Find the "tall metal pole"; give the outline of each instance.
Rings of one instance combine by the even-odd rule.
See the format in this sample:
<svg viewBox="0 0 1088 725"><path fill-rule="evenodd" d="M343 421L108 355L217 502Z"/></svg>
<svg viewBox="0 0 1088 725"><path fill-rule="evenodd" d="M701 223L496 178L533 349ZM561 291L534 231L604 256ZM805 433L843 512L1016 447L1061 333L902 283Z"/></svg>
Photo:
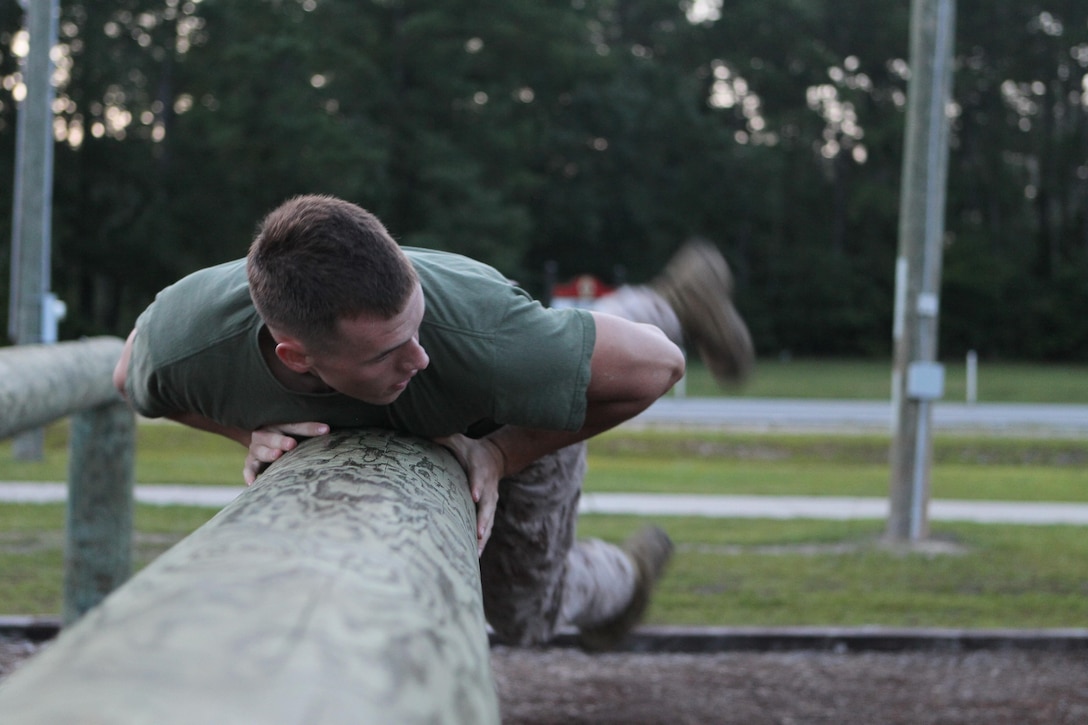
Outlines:
<svg viewBox="0 0 1088 725"><path fill-rule="evenodd" d="M899 225L899 252L896 264L896 284L892 394L894 414L891 454L890 510L886 533L891 541L918 541L928 534L927 514L932 456L931 422L933 401L943 396L943 368L936 362L939 301L947 174L949 121L946 110L951 94L952 58L955 18L954 0L913 0L911 23L911 75L908 98Z"/></svg>
<svg viewBox="0 0 1088 725"><path fill-rule="evenodd" d="M46 318L52 319L54 303L50 295L52 189L53 185L53 151L52 106L55 94L52 84L53 64L50 53L56 42L59 10L58 0L32 0L22 3L26 10L26 28L29 39L28 52L23 65L23 77L26 93L18 112L12 236L12 255L8 333L13 342L21 345L56 341L55 329ZM43 455L44 431L34 430L20 435L12 442L15 457L25 460L40 460Z"/></svg>

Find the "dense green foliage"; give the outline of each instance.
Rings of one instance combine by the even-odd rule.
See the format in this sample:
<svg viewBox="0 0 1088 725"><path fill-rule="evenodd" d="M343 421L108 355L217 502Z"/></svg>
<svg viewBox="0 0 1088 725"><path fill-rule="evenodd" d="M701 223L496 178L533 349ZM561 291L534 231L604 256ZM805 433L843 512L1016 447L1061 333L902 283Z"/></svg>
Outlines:
<svg viewBox="0 0 1088 725"><path fill-rule="evenodd" d="M872 355L889 352L904 110L909 74L909 1L713 0L441 0L62 0L59 51L53 288L70 306L61 336L124 332L157 290L191 269L242 255L257 220L284 198L303 191L339 194L374 210L402 243L461 251L491 262L538 294L546 293L545 263L554 262L560 279L585 271L638 282L651 276L684 238L698 234L717 241L736 268L740 301L764 354ZM1044 360L1078 359L1088 353L1088 329L1081 320L1088 288L1088 5L1072 0L960 0L957 13L955 93L942 302L941 353ZM13 169L20 11L16 0L0 0L0 169ZM10 234L0 233L0 311L6 310ZM0 184L0 229L10 229L12 185Z"/></svg>

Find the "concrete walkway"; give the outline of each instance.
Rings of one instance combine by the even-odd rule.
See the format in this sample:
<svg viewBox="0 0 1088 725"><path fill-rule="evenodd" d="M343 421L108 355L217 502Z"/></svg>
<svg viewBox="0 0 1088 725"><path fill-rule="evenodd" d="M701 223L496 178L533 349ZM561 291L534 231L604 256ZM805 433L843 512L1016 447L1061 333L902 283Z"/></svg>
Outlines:
<svg viewBox="0 0 1088 725"><path fill-rule="evenodd" d="M671 494L588 493L583 495L580 509L583 513L644 515L651 516L694 516L726 518L812 519L835 520L866 519L880 520L888 517L888 501L882 498L817 496L727 496ZM1034 525L1088 525L1088 504L1065 502L1033 502L934 500L929 507L929 520ZM168 485L137 485L135 496L138 502L159 505L187 505L220 508L230 502L244 489L240 487ZM65 501L66 485L62 483L0 482L0 502L44 503Z"/></svg>
<svg viewBox="0 0 1088 725"><path fill-rule="evenodd" d="M815 496L723 496L613 493L609 494L584 494L580 510L585 513L693 516L732 518L808 519L840 520L861 519L887 519L889 502L883 498ZM929 516L930 521L951 521L1016 524L1061 524L1088 525L1088 504L1061 502L1027 502L935 500L930 503Z"/></svg>

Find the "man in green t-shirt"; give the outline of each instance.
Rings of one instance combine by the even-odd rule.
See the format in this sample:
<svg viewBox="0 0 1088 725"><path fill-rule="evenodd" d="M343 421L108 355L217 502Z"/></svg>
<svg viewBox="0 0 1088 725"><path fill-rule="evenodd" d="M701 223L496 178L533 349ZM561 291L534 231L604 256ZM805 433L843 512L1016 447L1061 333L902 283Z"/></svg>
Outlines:
<svg viewBox="0 0 1088 725"><path fill-rule="evenodd" d="M333 427L381 426L438 440L453 452L466 470L478 513L477 531L486 618L501 639L522 645L547 641L563 624L580 628L586 647L613 646L638 620L671 553L671 542L661 529L647 528L621 548L598 541L574 541L574 524L585 466L584 440L640 413L673 385L684 372L681 334L696 344L717 375L736 378L746 373L753 355L747 331L729 300L728 271L704 245L691 248L666 270L656 288L632 288L615 315L596 311L546 309L489 267L459 255L399 247L376 218L358 206L327 196L302 196L285 203L265 218L246 259L199 271L162 291L138 320L115 371L115 383L141 415L166 417L234 439L249 449L243 473L247 484L302 437L321 435Z"/></svg>

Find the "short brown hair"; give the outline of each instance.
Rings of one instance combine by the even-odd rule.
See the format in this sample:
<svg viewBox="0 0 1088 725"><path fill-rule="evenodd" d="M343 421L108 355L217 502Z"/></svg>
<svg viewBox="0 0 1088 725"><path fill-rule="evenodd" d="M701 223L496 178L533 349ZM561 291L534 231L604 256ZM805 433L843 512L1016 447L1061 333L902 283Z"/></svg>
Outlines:
<svg viewBox="0 0 1088 725"><path fill-rule="evenodd" d="M356 205L330 196L306 195L292 198L267 215L261 223L247 256L247 271L251 295L257 310L266 323L313 345L326 346L333 341L338 320L366 313L388 319L403 311L418 279L410 262L377 217Z"/></svg>

